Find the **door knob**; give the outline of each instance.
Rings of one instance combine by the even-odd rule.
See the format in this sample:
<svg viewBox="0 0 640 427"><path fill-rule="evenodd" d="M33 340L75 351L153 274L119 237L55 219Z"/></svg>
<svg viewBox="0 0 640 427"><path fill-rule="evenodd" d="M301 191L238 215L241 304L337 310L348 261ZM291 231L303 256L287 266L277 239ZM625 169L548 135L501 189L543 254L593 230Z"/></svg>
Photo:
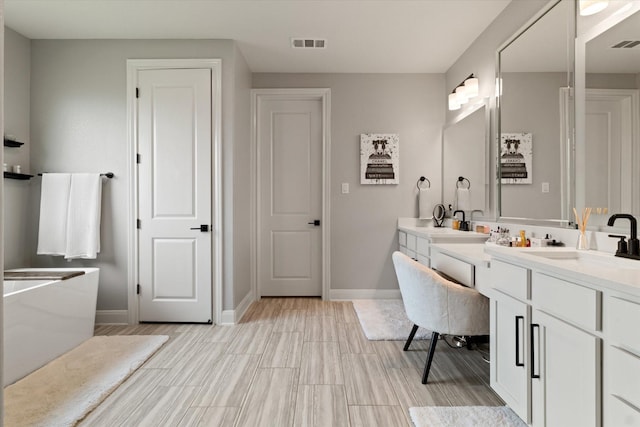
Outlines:
<svg viewBox="0 0 640 427"><path fill-rule="evenodd" d="M202 232L209 232L209 225L203 224L198 227L193 227L189 229L194 230L199 230Z"/></svg>
<svg viewBox="0 0 640 427"><path fill-rule="evenodd" d="M321 222L319 219L317 219L313 221L308 223L309 225L320 226Z"/></svg>

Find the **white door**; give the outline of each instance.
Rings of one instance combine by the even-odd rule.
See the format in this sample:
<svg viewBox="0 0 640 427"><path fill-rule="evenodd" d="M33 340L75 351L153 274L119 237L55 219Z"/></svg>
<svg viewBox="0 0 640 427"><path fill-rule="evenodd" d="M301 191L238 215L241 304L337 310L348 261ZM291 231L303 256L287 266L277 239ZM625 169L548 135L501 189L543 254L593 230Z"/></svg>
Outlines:
<svg viewBox="0 0 640 427"><path fill-rule="evenodd" d="M586 190L585 206L597 206L608 207L610 212L632 212L634 207L632 206L633 180L628 178L633 176L634 166L634 150L639 149L634 146L633 130L635 126L630 94L617 94L612 91L593 89L587 89L585 130L586 152L585 165L585 181L584 185Z"/></svg>
<svg viewBox="0 0 640 427"><path fill-rule="evenodd" d="M321 260L322 190L322 100L294 99L282 100L265 98L259 100L257 131L259 166L259 283L260 296L322 296Z"/></svg>
<svg viewBox="0 0 640 427"><path fill-rule="evenodd" d="M139 181L139 320L143 322L212 322L212 208L211 204L212 124L211 69L163 69L159 70L142 70L138 72L138 151L141 157L138 167Z"/></svg>

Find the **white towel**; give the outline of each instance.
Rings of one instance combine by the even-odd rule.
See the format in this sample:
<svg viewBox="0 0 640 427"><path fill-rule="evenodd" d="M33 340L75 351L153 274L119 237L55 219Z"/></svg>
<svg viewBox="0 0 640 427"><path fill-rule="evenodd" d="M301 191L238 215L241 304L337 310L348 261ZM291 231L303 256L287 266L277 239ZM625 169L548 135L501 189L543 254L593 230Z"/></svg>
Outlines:
<svg viewBox="0 0 640 427"><path fill-rule="evenodd" d="M433 210L435 206L435 202L433 198L433 193L430 188L420 188L418 193L419 203L419 219L431 219L433 216Z"/></svg>
<svg viewBox="0 0 640 427"><path fill-rule="evenodd" d="M78 258L95 259L100 249L101 192L101 179L99 174L72 174L71 179L67 225L65 259L71 259Z"/></svg>
<svg viewBox="0 0 640 427"><path fill-rule="evenodd" d="M457 210L467 211L471 210L470 203L470 190L467 188L456 188L456 202Z"/></svg>
<svg viewBox="0 0 640 427"><path fill-rule="evenodd" d="M69 174L55 174L45 173L42 178L38 240L37 254L48 255L64 255L66 248L67 220L71 175Z"/></svg>

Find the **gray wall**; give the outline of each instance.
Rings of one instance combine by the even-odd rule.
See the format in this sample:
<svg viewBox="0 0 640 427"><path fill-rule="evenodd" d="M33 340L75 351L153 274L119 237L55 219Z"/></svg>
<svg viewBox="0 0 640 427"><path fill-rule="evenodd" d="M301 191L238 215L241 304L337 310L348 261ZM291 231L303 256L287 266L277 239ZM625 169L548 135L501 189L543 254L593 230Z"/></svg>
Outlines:
<svg viewBox="0 0 640 427"><path fill-rule="evenodd" d="M236 307L251 290L250 259L250 227L251 195L249 190L251 186L249 165L250 165L251 112L250 101L250 93L252 82L252 74L245 59L237 47L235 47L234 106L234 123L233 148L234 152L233 189L233 228L233 269L234 277L229 279L226 283L234 283L234 293L225 295L225 307Z"/></svg>
<svg viewBox="0 0 640 427"><path fill-rule="evenodd" d="M397 249L397 217L417 217L416 182L421 175L428 176L437 192L441 187L441 130L444 118L444 75L438 74L257 74L253 78L253 88L306 87L331 89L331 278L331 289L397 289L397 283L391 260L391 253ZM398 133L400 138L400 185L360 185L359 169L360 165L359 139L361 133ZM341 194L341 183L350 183L350 194Z"/></svg>
<svg viewBox="0 0 640 427"><path fill-rule="evenodd" d="M5 35L5 31L0 31L0 81L4 82L4 77ZM0 133L4 133L4 83L0 87ZM4 320L3 322L4 300L0 301L0 353L4 355L3 346L4 348L3 330ZM0 2L0 28L4 28L4 2ZM0 393L0 420L4 420L4 404L3 393ZM0 210L0 241L3 241L3 232L4 216L1 208ZM0 245L0 265L4 265L4 245ZM4 178L0 184L0 200L4 201ZM3 381L3 358L0 358L0 381ZM0 160L4 160L4 151L0 155ZM3 269L0 273L0 279L3 279ZM0 421L1 426L3 421Z"/></svg>
<svg viewBox="0 0 640 427"><path fill-rule="evenodd" d="M587 73L585 77L586 87L588 88L611 89L635 89L640 87L640 74L634 74L630 73L626 74L604 73Z"/></svg>
<svg viewBox="0 0 640 427"><path fill-rule="evenodd" d="M233 225L234 183L233 169L234 147L241 151L249 142L239 124L234 125L234 116L241 113L246 104L233 105L232 100L242 92L248 92L246 70L238 80L234 80L234 66L241 65L244 60L236 56L235 42L228 40L33 40L32 44L31 113L32 152L31 163L34 171L115 172L116 178L104 183L102 222L102 250L96 261L75 260L69 263L58 258L32 255L31 265L49 267L91 265L101 268L98 302L98 310L127 310L127 207L129 180L127 173L126 60L130 58L222 58L222 101L223 223L225 227ZM233 309L233 229L224 228L223 285L224 309ZM30 229L28 241L30 254L35 254L37 235L37 208L40 190L36 179L32 186ZM245 112L241 120L245 120L249 112Z"/></svg>
<svg viewBox="0 0 640 427"><path fill-rule="evenodd" d="M4 148L4 163L21 166L23 173L28 173L30 169L30 132L29 128L30 120L30 63L31 51L30 40L10 29L6 29L5 34L4 100L5 106L4 114L5 126L5 134L13 136L17 140L25 144L19 148ZM2 206L6 223L4 237L4 267L7 269L27 266L29 257L26 251L25 237L27 230L27 223L26 218L31 182L8 179L4 180L5 192Z"/></svg>
<svg viewBox="0 0 640 427"><path fill-rule="evenodd" d="M462 81L473 72L480 80L480 97L490 97L493 107L495 103L496 57L496 51L550 1L546 0L528 0L526 1L512 1L491 24L471 45L449 69L446 73L445 97ZM492 150L491 157L491 171L490 176L495 177L495 159L497 155L497 141L493 140L491 144ZM464 113L464 109L456 111L446 111L446 119L447 123L454 121L457 116ZM495 216L495 190L491 195L492 206L486 216Z"/></svg>
<svg viewBox="0 0 640 427"><path fill-rule="evenodd" d="M551 219L560 219L562 202L561 197L561 171L563 166L561 162L559 92L559 88L567 86L567 73L504 73L503 78L503 92L501 108L501 130L508 133L527 132L532 134L532 147L533 151L532 168L533 184L502 185L502 208L501 215L507 217ZM548 193L541 193L542 182L548 182L550 189Z"/></svg>

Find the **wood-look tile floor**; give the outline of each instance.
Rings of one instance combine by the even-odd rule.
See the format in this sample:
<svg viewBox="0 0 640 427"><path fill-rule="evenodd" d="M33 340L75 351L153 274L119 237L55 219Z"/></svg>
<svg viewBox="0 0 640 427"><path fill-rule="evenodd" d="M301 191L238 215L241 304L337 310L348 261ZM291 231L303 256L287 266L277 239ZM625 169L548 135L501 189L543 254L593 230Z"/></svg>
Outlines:
<svg viewBox="0 0 640 427"><path fill-rule="evenodd" d="M368 341L363 333L351 302L325 302L318 299L292 298L265 298L251 306L239 324L231 326L159 324L144 324L132 326L96 326L96 335L170 335L170 339L162 348L82 421L81 426L353 426L412 426L407 408L414 406L459 406L474 405L497 406L505 403L489 388L489 367L479 352L450 348L443 340L438 344L427 386L420 383L429 341L414 341L409 352L402 352L404 341Z"/></svg>

